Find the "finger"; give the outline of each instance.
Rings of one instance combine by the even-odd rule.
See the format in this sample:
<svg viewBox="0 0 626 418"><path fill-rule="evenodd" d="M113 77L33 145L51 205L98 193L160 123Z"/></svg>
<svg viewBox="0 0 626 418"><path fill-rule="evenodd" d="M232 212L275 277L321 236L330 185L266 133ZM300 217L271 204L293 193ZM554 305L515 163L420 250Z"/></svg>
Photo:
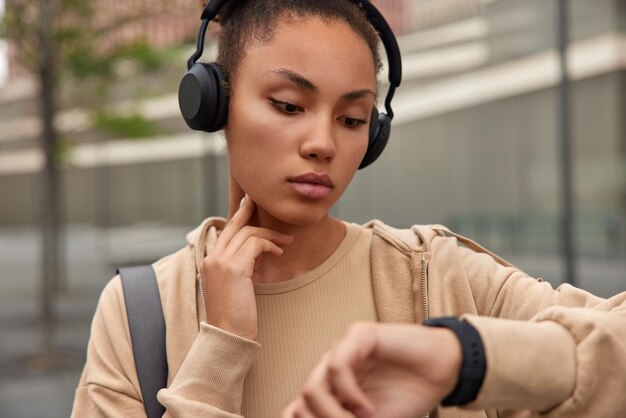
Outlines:
<svg viewBox="0 0 626 418"><path fill-rule="evenodd" d="M295 418L318 418L308 408L303 398L299 397L294 403L293 416Z"/></svg>
<svg viewBox="0 0 626 418"><path fill-rule="evenodd" d="M329 353L329 367L340 367L343 365L354 369L374 355L377 349L378 334L380 331L380 324L369 322L358 322L350 325L346 333L340 340L336 341Z"/></svg>
<svg viewBox="0 0 626 418"><path fill-rule="evenodd" d="M222 250L229 244L234 235L246 225L250 219L254 211L255 205L250 197L246 196L241 202L241 206L227 223L218 238L215 249Z"/></svg>
<svg viewBox="0 0 626 418"><path fill-rule="evenodd" d="M281 415L281 418L294 418L295 414L295 410L297 406L297 405L296 401L292 401L283 411Z"/></svg>
<svg viewBox="0 0 626 418"><path fill-rule="evenodd" d="M270 253L279 256L283 254L283 249L272 242L261 238L254 237L250 237L241 247L239 251L235 255L233 259L234 263L240 263L240 265L246 265L251 261L255 261L256 258L263 253ZM250 267L253 268L254 264L251 264ZM252 274L252 270L247 273Z"/></svg>
<svg viewBox="0 0 626 418"><path fill-rule="evenodd" d="M328 363L328 384L339 400L345 407L360 417L371 416L375 410L372 403L362 390L357 379L356 371L363 366L374 352L376 347L374 335L377 327L365 323L353 324L344 337L335 345L329 354Z"/></svg>
<svg viewBox="0 0 626 418"><path fill-rule="evenodd" d="M308 408L316 417L325 418L349 418L353 416L342 405L339 399L331 393L328 387L319 387L315 389L304 389L302 396Z"/></svg>
<svg viewBox="0 0 626 418"><path fill-rule="evenodd" d="M350 418L351 416L341 405L338 399L334 397L330 390L330 387L327 378L328 374L329 353L327 353L313 370L310 375L302 391L302 397L308 407L316 416L324 418Z"/></svg>
<svg viewBox="0 0 626 418"><path fill-rule="evenodd" d="M228 219L230 220L237 211L241 200L245 195L244 191L239 184L235 179L229 170L229 204Z"/></svg>
<svg viewBox="0 0 626 418"><path fill-rule="evenodd" d="M341 406L343 410L348 410L360 418L371 417L374 412L374 406L362 390L352 369L347 369L337 373L329 373L329 383L337 401Z"/></svg>
<svg viewBox="0 0 626 418"><path fill-rule="evenodd" d="M293 236L288 235L275 231L264 228L248 226L245 226L238 231L230 241L225 249L225 254L235 254L248 239L252 237L255 237L267 240L273 242L278 246L290 244L293 240Z"/></svg>

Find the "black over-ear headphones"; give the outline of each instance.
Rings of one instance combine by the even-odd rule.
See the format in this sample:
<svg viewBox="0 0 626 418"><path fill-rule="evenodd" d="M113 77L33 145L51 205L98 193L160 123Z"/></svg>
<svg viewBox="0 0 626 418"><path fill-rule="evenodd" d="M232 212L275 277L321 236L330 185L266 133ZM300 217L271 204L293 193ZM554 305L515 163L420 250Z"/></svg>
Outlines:
<svg viewBox="0 0 626 418"><path fill-rule="evenodd" d="M201 27L198 34L196 50L187 61L188 70L182 78L179 88L179 104L182 115L190 128L208 132L214 132L223 128L227 120L228 106L228 96L223 85L225 78L218 64L213 62L209 63L201 63L197 62L204 50L204 41L208 23L215 18L227 0L209 0L201 16ZM387 56L389 67L388 73L390 85L385 101L386 113L379 113L377 109L373 109L370 125L369 142L367 151L359 167L361 169L373 163L382 153L388 141L390 134L391 121L394 115L391 106L391 101L396 89L400 84L402 76L400 51L395 37L390 27L380 12L367 0L350 0L365 11L369 21L378 33L383 43Z"/></svg>

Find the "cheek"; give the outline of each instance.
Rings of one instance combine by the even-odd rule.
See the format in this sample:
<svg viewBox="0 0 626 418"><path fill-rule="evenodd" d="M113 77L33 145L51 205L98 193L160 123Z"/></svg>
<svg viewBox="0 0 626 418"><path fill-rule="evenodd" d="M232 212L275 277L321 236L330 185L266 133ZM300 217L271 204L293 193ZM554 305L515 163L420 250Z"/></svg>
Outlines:
<svg viewBox="0 0 626 418"><path fill-rule="evenodd" d="M356 172L366 153L369 141L368 134L364 134L358 138L351 138L347 142L350 144L337 150L342 161L339 165L342 170L348 172Z"/></svg>
<svg viewBox="0 0 626 418"><path fill-rule="evenodd" d="M235 179L245 191L252 195L257 191L265 190L271 187L270 182L276 175L272 175L284 160L284 155L287 146L280 146L280 129L270 121L268 115L260 109L250 109L246 112L233 112L234 117L229 119L229 125L227 130L228 144L228 156L231 171ZM243 119L238 119L236 115L242 115Z"/></svg>
<svg viewBox="0 0 626 418"><path fill-rule="evenodd" d="M269 105L261 100L251 98L250 100L242 99L233 102L230 110L227 133L229 136L229 144L239 152L246 152L256 155L271 155L274 151L275 143L280 140L280 125L272 113Z"/></svg>
<svg viewBox="0 0 626 418"><path fill-rule="evenodd" d="M243 141L241 135L230 142L228 153L229 164L232 175L235 179L245 191L251 194L253 193L253 188L258 188L262 186L266 177L260 174L268 171L268 161L263 147L260 147L257 141Z"/></svg>

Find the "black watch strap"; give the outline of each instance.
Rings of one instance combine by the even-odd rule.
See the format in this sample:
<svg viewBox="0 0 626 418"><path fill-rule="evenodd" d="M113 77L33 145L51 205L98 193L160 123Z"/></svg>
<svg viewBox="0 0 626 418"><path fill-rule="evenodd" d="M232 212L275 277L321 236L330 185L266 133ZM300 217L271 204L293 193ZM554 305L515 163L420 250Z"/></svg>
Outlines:
<svg viewBox="0 0 626 418"><path fill-rule="evenodd" d="M438 327L444 327L449 329L455 333L461 344L463 359L457 384L450 394L443 399L442 406L458 406L466 404L474 400L478 394L482 385L486 372L486 359L482 340L477 330L468 322L462 321L455 317L439 317L430 319L424 322L424 325Z"/></svg>

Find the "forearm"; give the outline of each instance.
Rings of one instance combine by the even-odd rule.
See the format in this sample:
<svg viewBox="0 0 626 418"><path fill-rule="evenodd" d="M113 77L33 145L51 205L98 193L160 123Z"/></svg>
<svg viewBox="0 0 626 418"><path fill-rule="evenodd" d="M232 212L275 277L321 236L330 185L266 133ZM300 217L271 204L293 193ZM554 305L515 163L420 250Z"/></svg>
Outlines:
<svg viewBox="0 0 626 418"><path fill-rule="evenodd" d="M241 407L244 380L253 362L259 347L257 342L239 337L202 322L200 332L179 371L169 387L160 391L158 398L172 416L185 416L200 413L204 416L219 417L228 417L239 416Z"/></svg>
<svg viewBox="0 0 626 418"><path fill-rule="evenodd" d="M497 408L501 410L521 409L530 410L547 417L567 416L572 417L612 417L626 409L626 401L622 395L626 390L626 382L623 378L626 371L626 292L607 299L603 299L568 285L563 285L555 290L547 283L529 277L522 272L501 266L488 256L476 253L464 248L451 245L445 257L450 260L456 259L463 268L478 315L469 315L465 317L477 328L484 343L488 368L483 386L475 402L466 406L475 409ZM447 282L446 276L438 281Z"/></svg>
<svg viewBox="0 0 626 418"><path fill-rule="evenodd" d="M576 345L570 334L561 325L551 322L525 322L468 315L463 318L471 323L479 332L483 341L488 367L482 387L475 401L465 406L471 409L488 409L492 408L545 411L564 401L573 392L576 376Z"/></svg>

